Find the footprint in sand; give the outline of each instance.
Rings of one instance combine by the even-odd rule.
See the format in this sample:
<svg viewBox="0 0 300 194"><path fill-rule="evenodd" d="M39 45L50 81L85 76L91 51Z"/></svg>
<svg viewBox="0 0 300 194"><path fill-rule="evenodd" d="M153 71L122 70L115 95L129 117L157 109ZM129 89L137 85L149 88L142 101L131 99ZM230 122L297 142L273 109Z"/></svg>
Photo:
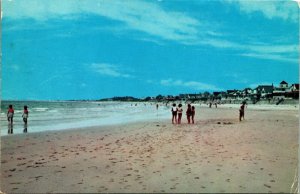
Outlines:
<svg viewBox="0 0 300 194"><path fill-rule="evenodd" d="M37 180L42 177L44 176L35 176L37 177L33 177Z"/></svg>
<svg viewBox="0 0 300 194"><path fill-rule="evenodd" d="M14 183L9 183L12 184L21 184L21 182L12 182Z"/></svg>
<svg viewBox="0 0 300 194"><path fill-rule="evenodd" d="M26 164L28 163L19 163L21 164L17 164L17 166L21 166Z"/></svg>
<svg viewBox="0 0 300 194"><path fill-rule="evenodd" d="M264 184L265 187L270 188L272 187L266 184Z"/></svg>

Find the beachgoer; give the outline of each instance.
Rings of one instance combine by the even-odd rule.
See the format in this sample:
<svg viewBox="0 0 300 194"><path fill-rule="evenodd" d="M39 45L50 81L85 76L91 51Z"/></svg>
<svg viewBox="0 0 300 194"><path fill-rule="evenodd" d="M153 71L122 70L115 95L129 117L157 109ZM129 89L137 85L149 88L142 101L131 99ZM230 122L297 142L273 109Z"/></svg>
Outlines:
<svg viewBox="0 0 300 194"><path fill-rule="evenodd" d="M181 121L183 109L182 108L182 104L179 104L178 107L178 122L176 123L181 124Z"/></svg>
<svg viewBox="0 0 300 194"><path fill-rule="evenodd" d="M9 124L13 124L13 122L14 110L12 105L9 105L8 112L7 113L7 117Z"/></svg>
<svg viewBox="0 0 300 194"><path fill-rule="evenodd" d="M172 109L171 108L172 116L172 124L174 124L174 120L176 124L177 122L177 108L175 103L174 102Z"/></svg>
<svg viewBox="0 0 300 194"><path fill-rule="evenodd" d="M192 114L192 111L191 106L189 103L188 105L186 113L188 122L189 125L190 123L190 118Z"/></svg>
<svg viewBox="0 0 300 194"><path fill-rule="evenodd" d="M245 103L244 103L240 106L239 113L239 120L241 121L243 117L243 121L244 119L244 117L245 113L244 115L245 107Z"/></svg>
<svg viewBox="0 0 300 194"><path fill-rule="evenodd" d="M209 108L211 108L212 104L212 102L209 103Z"/></svg>
<svg viewBox="0 0 300 194"><path fill-rule="evenodd" d="M26 133L27 133L27 121L29 114L28 107L26 106L24 106L24 110L22 116L24 123L24 128L23 132Z"/></svg>
<svg viewBox="0 0 300 194"><path fill-rule="evenodd" d="M156 108L158 111L159 106L160 105L156 104Z"/></svg>
<svg viewBox="0 0 300 194"><path fill-rule="evenodd" d="M195 108L193 105L191 108L191 113L192 123L194 124Z"/></svg>
<svg viewBox="0 0 300 194"><path fill-rule="evenodd" d="M28 107L26 106L24 106L24 111L22 115L22 117L25 125L26 123L27 125L27 121L29 114Z"/></svg>

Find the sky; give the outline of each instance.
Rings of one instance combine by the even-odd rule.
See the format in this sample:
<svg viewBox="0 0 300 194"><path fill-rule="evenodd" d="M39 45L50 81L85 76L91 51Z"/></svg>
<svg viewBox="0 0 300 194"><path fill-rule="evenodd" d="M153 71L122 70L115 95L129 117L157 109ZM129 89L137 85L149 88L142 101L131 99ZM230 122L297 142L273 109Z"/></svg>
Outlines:
<svg viewBox="0 0 300 194"><path fill-rule="evenodd" d="M234 89L254 88L260 85L278 85L283 79L290 84L299 83L299 19L297 1L265 1L246 0L107 0L2 0L2 42L1 95L3 100L75 100L88 99L92 100L117 96L130 96L141 97L164 95L177 95L183 93L197 93L219 91Z"/></svg>

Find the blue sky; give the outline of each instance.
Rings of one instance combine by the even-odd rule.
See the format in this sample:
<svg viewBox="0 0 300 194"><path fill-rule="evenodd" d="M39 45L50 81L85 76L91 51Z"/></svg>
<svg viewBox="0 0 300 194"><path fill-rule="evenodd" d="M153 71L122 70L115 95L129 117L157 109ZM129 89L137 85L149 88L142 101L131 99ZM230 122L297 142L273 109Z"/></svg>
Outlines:
<svg viewBox="0 0 300 194"><path fill-rule="evenodd" d="M197 93L207 91L218 91L230 89L242 89L246 87L255 87L260 84L271 84L278 85L283 79L291 84L299 82L299 68L298 37L299 32L298 5L293 1L263 1L231 0L214 1L184 0L109 0L2 0L2 99L27 100L97 99L118 96L132 96L141 97L185 93Z"/></svg>

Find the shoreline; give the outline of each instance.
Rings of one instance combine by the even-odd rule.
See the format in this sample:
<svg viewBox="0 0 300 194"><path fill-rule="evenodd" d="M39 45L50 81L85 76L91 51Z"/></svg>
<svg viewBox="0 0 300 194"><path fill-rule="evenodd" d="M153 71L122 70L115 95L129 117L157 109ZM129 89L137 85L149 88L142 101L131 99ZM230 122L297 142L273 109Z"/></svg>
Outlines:
<svg viewBox="0 0 300 194"><path fill-rule="evenodd" d="M145 122L164 121L168 121L169 119L167 115L168 113L170 118L171 118L171 113L169 112L169 108L171 108L171 104L167 105L168 109L164 110L166 114L159 117L153 118L155 117L147 118L145 117L137 119L134 119L126 121L125 119L120 118L110 123L109 123L105 117L104 120L103 124L95 124L83 126L78 126L62 128L45 130L41 131L35 131L31 132L30 129L30 124L28 127L28 131L30 131L26 134L33 133L47 132L48 133L52 131L66 131L80 129L91 128L95 128L119 125L128 124L132 124L141 122ZM295 105L272 105L274 104L266 105L255 105L251 104L246 106L246 113L248 110L269 111L275 110L282 111L293 111L298 110L299 112L299 104ZM209 108L207 104L191 104L199 108L201 108L197 111L200 115L203 110L207 109L223 109L234 110L238 112L240 105L241 104L222 104L217 106L217 108L214 105L210 108ZM27 133L20 132L16 132L18 133L10 134L4 133L3 135L1 132L0 136L2 137L14 135L23 135ZM19 123L18 124L14 124L14 126L18 126L18 131L24 131L22 130L24 129L19 127L24 125ZM183 120L185 117L186 105L183 105L184 114L183 115ZM155 115L157 111L153 109L153 115ZM166 107L166 105L161 105L162 108L162 106ZM14 128L14 131L16 131L16 128ZM177 105L180 103L176 103ZM101 120L101 118L98 119ZM71 125L71 123L68 124ZM153 107L155 106L154 104Z"/></svg>
<svg viewBox="0 0 300 194"><path fill-rule="evenodd" d="M182 125L171 125L171 118L162 121L140 122L101 127L82 128L70 130L33 133L22 135L5 136L1 138L1 190L6 193L17 192L21 193L28 192L32 193L61 192L138 192L143 193L206 192L290 192L298 162L298 110L266 111L247 109L245 121L239 122L236 109L224 108L203 108L196 106L196 124L187 124L184 116Z"/></svg>

